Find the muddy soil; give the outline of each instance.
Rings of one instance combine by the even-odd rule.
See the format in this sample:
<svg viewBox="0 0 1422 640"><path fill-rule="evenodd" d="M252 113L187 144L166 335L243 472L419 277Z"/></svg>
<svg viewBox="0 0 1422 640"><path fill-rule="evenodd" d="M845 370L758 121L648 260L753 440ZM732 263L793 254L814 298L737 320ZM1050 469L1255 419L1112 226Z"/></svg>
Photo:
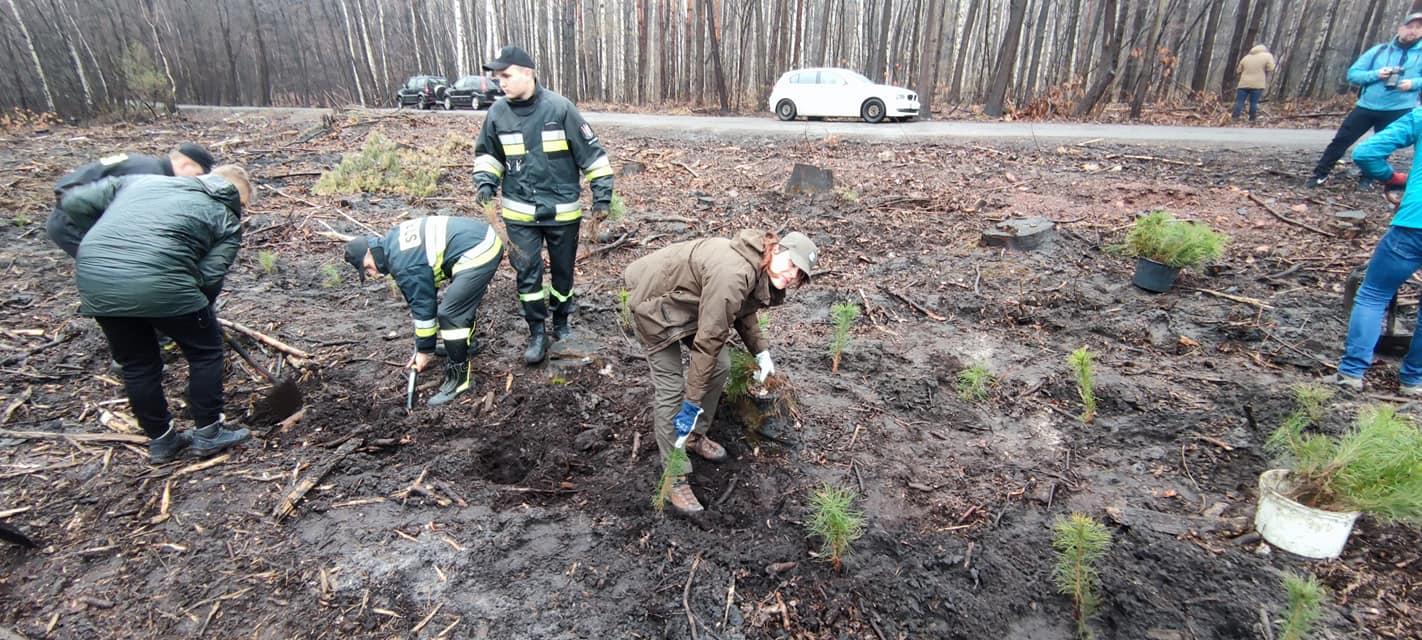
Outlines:
<svg viewBox="0 0 1422 640"><path fill-rule="evenodd" d="M467 157L428 159L452 164L436 197L312 196L314 179L375 130L418 149L476 132L477 124L405 112L307 132L308 123L244 116L4 134L0 150L0 296L5 409L0 444L0 513L41 542L40 549L0 548L0 631L26 638L963 638L1073 638L1072 606L1052 585L1051 523L1075 511L1107 523L1114 542L1101 564L1103 603L1091 625L1102 638L1199 639L1271 638L1282 613L1286 572L1313 572L1332 589L1317 638L1420 638L1419 532L1362 518L1341 560L1317 563L1274 550L1249 536L1258 474L1272 465L1262 439L1291 409L1288 386L1324 375L1342 350L1342 284L1385 227L1389 208L1344 177L1316 192L1298 187L1315 153L1105 146L953 146L741 139L710 145L600 133L619 167L635 159L645 170L616 178L628 217L589 233L578 275L577 335L540 368L521 365L524 334L510 269L499 272L479 314L475 389L450 407L425 408L436 374L423 375L415 411L405 414L402 365L410 350L406 310L386 281L356 285L331 234L383 230L412 214L475 215ZM69 167L120 148L156 153L190 138L211 144L221 160L246 163L264 184L219 313L314 355L300 364L243 337L257 357L298 377L308 405L300 423L282 427L258 419L253 444L204 468L191 459L153 470L134 444L25 435L124 433L122 393L96 324L77 315L71 263L43 237L51 183ZM737 402L718 415L711 434L731 451L727 464L697 463L692 483L710 513L694 522L653 511L655 457L646 366L617 313L621 269L634 258L674 241L756 227L801 229L820 243L823 274L766 315L777 366L792 381L798 414L769 420ZM1133 262L1110 251L1136 214L1158 208L1209 222L1234 238L1227 256L1207 269L1187 270L1171 292L1154 296L1130 285ZM825 483L853 489L868 529L836 572L804 529L810 494ZM1056 238L1032 253L980 246L979 233L1000 220L1030 215L1057 220ZM1363 393L1333 399L1323 428L1341 431L1363 403L1395 401L1396 362L1381 363ZM1083 345L1097 355L1098 417L1085 425L1065 356ZM234 357L229 362L228 415L245 416L270 387ZM829 370L830 306L847 301L863 307L838 372ZM833 169L839 188L828 194L787 196L781 189L795 161ZM957 373L978 363L994 375L985 399L963 399ZM288 518L273 515L289 490L327 467ZM187 368L177 357L166 372L171 401L179 407ZM1334 223L1339 210L1366 211L1361 229ZM1249 197L1251 193L1278 213L1328 234L1284 222Z"/></svg>

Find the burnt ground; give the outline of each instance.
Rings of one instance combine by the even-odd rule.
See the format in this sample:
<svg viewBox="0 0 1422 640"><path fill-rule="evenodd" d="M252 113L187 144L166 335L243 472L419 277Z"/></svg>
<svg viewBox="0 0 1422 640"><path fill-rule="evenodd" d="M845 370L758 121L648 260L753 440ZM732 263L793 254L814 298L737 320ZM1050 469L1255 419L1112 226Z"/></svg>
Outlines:
<svg viewBox="0 0 1422 640"><path fill-rule="evenodd" d="M603 227L602 251L580 261L578 339L544 367L525 368L511 271L499 273L480 312L476 389L451 407L404 412L401 364L408 356L408 316L385 281L356 286L329 231L359 233L358 221L384 231L403 215L474 214L466 154L453 157L438 197L311 196L313 181L374 129L419 149L476 133L477 122L406 113L340 122L325 132L262 115L5 133L0 148L0 291L4 418L0 418L0 514L41 541L40 549L0 548L0 631L27 638L230 637L277 638L1071 638L1071 606L1051 585L1050 524L1075 510L1107 523L1115 541L1100 566L1105 601L1093 626L1102 638L1271 638L1282 609L1284 572L1314 572L1333 590L1317 638L1420 638L1419 532L1362 518L1341 560L1318 563L1273 550L1249 538L1258 473L1272 466L1260 443L1291 409L1288 386L1328 373L1343 340L1342 283L1386 226L1387 206L1339 180L1314 193L1296 187L1317 151L1195 150L1086 144L1057 147L642 139L601 131L617 166L635 159L647 170L617 179L629 217ZM251 167L264 185L219 313L313 354L310 362L282 364L307 396L305 420L283 428L253 417L254 443L208 467L190 459L154 470L133 443L26 435L125 433L123 395L96 324L77 316L71 263L43 237L51 182L71 166L117 149L157 152L194 138ZM763 422L751 412L724 410L711 431L733 454L726 465L697 464L693 485L712 513L697 522L668 517L649 506L657 473L645 366L616 313L622 266L656 247L692 237L783 225L809 233L821 246L823 274L767 315L774 356L796 391L798 418ZM1227 256L1208 269L1187 270L1173 292L1154 296L1130 286L1132 261L1109 252L1136 214L1156 207L1210 222L1234 238ZM810 492L827 482L854 489L869 526L837 573L803 529ZM1055 241L1030 254L978 246L979 232L998 220L1042 215L1060 222ZM1099 417L1084 426L1065 355L1084 345L1098 356ZM1324 428L1341 431L1361 403L1394 401L1396 362L1384 362L1370 377L1368 394L1335 397ZM846 301L864 306L837 374L828 366L829 306ZM810 160L835 171L840 191L816 196L782 194L793 162ZM229 363L229 416L245 416L269 387L233 356ZM988 398L969 402L956 393L957 371L979 362L996 378ZM271 514L300 480L315 484L286 519ZM1362 231L1337 228L1331 214L1350 208L1369 213ZM178 358L166 374L176 407L187 372ZM1336 236L1285 223L1250 199L1250 192L1281 214ZM258 358L275 365L279 354L243 337ZM260 269L258 251L275 252L275 272ZM325 283L324 266L338 266L345 282ZM421 402L438 376L422 376Z"/></svg>

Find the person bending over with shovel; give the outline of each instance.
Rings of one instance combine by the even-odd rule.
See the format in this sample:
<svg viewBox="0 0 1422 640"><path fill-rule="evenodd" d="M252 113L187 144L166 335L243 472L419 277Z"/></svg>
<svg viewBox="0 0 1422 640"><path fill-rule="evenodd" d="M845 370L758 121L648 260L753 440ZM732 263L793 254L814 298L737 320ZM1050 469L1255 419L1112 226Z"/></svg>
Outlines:
<svg viewBox="0 0 1422 640"><path fill-rule="evenodd" d="M437 336L442 339L447 353L445 378L438 392L427 401L430 406L446 405L471 387L471 367L469 359L474 341L473 322L479 305L503 255L503 242L487 222L461 217L433 216L405 221L382 237L357 237L348 242L345 249L345 260L358 270L363 283L367 276L374 278L384 274L392 275L410 307L414 323L416 351L408 365L418 371L426 367L434 355ZM437 286L446 280L450 282L442 301L437 302Z"/></svg>
<svg viewBox="0 0 1422 640"><path fill-rule="evenodd" d="M1367 267L1365 276L1356 294L1351 311L1344 353L1337 367L1337 373L1325 378L1325 382L1356 391L1363 390L1363 377L1371 366L1387 308L1399 289L1422 265L1422 187L1411 189L1409 182L1419 173L1396 172L1387 160L1395 150L1415 146L1422 136L1422 110L1413 110L1356 147L1352 156L1366 178L1382 181L1388 200L1399 203L1389 228L1379 241ZM1399 371L1399 395L1406 397L1422 397L1422 340L1414 329L1414 337ZM1401 189L1406 189L1399 202L1396 197Z"/></svg>
<svg viewBox="0 0 1422 640"><path fill-rule="evenodd" d="M758 325L757 311L784 302L786 290L808 282L819 257L813 241L797 231L780 238L762 230L745 230L733 238L711 238L672 244L631 263L623 273L635 332L646 348L654 390L654 433L663 466L674 448L682 447L708 461L721 462L727 458L726 449L707 435L729 373L730 357L726 348L733 327L759 364L754 376L761 383L775 368ZM667 498L677 512L687 516L703 510L683 474L673 481ZM689 367L683 374L682 348L690 352Z"/></svg>
<svg viewBox="0 0 1422 640"><path fill-rule="evenodd" d="M149 440L150 463L168 463L189 447L197 456L212 456L249 438L249 430L224 428L223 405L224 340L212 304L223 288L223 282L241 243L241 211L254 197L251 183L242 167L226 164L201 177L134 176L112 177L67 191L60 204L83 238L76 256L76 279L83 315L94 317L104 332L115 360L121 367L130 408ZM162 386L163 360L155 331L161 331L177 343L189 365L188 406L196 429L182 433L174 427Z"/></svg>

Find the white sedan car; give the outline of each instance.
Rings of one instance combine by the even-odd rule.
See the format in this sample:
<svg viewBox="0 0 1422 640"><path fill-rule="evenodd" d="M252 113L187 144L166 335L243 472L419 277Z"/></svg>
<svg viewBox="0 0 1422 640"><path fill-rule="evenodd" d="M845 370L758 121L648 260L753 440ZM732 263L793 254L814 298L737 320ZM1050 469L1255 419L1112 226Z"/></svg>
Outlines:
<svg viewBox="0 0 1422 640"><path fill-rule="evenodd" d="M870 123L878 123L887 118L906 120L918 116L919 102L915 92L898 87L876 84L859 73L841 68L811 68L787 72L779 78L770 96L769 107L781 120L789 121L799 117L860 117Z"/></svg>

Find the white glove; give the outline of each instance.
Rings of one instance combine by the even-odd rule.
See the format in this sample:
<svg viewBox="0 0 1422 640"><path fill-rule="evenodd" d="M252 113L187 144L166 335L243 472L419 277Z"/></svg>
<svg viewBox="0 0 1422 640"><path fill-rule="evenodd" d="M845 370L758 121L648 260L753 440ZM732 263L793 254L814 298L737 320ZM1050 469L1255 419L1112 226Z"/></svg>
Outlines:
<svg viewBox="0 0 1422 640"><path fill-rule="evenodd" d="M763 351L755 355L758 368L753 377L756 383L763 383L768 376L774 374L775 370L774 364L768 351Z"/></svg>

